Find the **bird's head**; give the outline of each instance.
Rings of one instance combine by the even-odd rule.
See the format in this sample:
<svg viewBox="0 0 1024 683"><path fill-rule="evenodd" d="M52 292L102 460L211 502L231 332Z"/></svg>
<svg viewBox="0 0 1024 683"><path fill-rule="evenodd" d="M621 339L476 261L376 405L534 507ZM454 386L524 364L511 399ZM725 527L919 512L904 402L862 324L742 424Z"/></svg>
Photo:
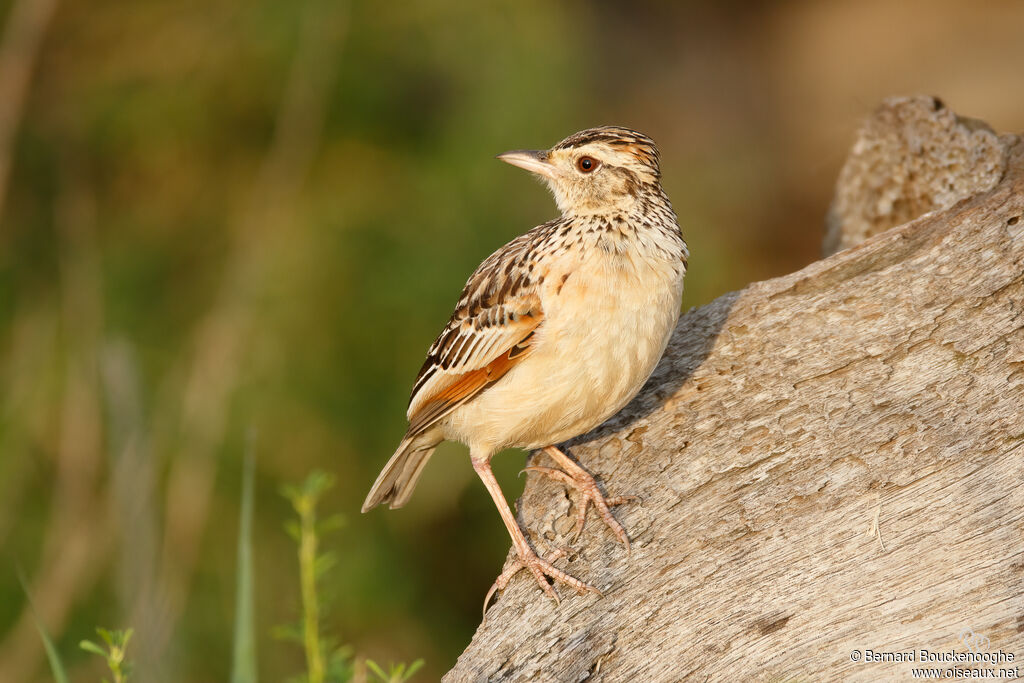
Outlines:
<svg viewBox="0 0 1024 683"><path fill-rule="evenodd" d="M654 142L644 134L626 128L606 126L584 130L568 137L548 150L517 150L500 154L497 158L535 173L547 182L563 215L582 215L622 210L628 211L643 194L653 192L660 183L659 154Z"/></svg>

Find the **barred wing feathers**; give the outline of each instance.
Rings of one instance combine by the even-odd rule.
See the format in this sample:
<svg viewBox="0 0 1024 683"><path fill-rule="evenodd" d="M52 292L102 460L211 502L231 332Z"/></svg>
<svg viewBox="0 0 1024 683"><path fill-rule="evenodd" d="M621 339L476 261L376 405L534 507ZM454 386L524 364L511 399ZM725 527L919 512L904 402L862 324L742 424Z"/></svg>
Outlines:
<svg viewBox="0 0 1024 683"><path fill-rule="evenodd" d="M533 270L537 246L555 225L545 224L517 238L487 258L468 280L451 319L431 347L413 389L408 408L409 434L420 433L498 380L529 355L534 334L544 319L539 292L544 277Z"/></svg>

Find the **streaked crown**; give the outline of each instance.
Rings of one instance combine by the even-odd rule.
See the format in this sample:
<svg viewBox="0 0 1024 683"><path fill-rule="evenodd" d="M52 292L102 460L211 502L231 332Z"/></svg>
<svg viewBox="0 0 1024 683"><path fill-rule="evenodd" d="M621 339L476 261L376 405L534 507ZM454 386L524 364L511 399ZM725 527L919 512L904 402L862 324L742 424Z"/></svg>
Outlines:
<svg viewBox="0 0 1024 683"><path fill-rule="evenodd" d="M656 145L650 137L638 131L627 128L615 126L602 126L581 131L569 136L554 146L551 151L560 150L577 149L596 143L603 143L612 148L631 153L638 161L651 169L656 177L660 177L660 156Z"/></svg>

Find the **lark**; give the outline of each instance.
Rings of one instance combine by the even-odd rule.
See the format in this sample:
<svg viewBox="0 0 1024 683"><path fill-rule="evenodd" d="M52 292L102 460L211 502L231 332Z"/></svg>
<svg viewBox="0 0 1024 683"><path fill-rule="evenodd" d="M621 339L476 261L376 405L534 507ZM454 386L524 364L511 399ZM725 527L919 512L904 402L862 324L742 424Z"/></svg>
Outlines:
<svg viewBox="0 0 1024 683"><path fill-rule="evenodd" d="M490 458L503 448L542 449L562 468L528 467L560 481L578 493L576 536L582 530L590 504L628 550L628 535L609 510L623 498L605 498L592 476L556 445L592 430L627 404L638 393L662 355L679 316L688 251L669 199L662 188L658 149L647 135L623 127L599 127L578 132L545 151L510 151L496 158L529 171L547 182L562 216L536 227L503 246L484 261L470 277L450 319L430 349L414 385L408 407L409 430L369 491L362 512L386 502L392 509L406 505L434 449L445 439L468 445L472 466L489 492L512 539L517 559L507 564L488 593L484 608L496 590L503 590L517 571L528 568L545 594L559 601L552 583L562 583L580 592L597 590L539 556L527 540L492 473Z"/></svg>

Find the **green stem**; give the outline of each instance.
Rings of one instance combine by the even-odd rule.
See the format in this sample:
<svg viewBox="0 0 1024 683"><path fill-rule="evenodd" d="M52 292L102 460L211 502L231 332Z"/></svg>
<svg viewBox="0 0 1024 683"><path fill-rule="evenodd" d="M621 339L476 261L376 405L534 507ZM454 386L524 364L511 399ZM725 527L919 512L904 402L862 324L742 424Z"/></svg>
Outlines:
<svg viewBox="0 0 1024 683"><path fill-rule="evenodd" d="M311 497L305 495L298 506L301 522L301 537L299 551L300 574L302 597L304 626L303 630L309 683L324 683L325 671L319 635L319 608L316 590L316 566L317 544L315 510Z"/></svg>

